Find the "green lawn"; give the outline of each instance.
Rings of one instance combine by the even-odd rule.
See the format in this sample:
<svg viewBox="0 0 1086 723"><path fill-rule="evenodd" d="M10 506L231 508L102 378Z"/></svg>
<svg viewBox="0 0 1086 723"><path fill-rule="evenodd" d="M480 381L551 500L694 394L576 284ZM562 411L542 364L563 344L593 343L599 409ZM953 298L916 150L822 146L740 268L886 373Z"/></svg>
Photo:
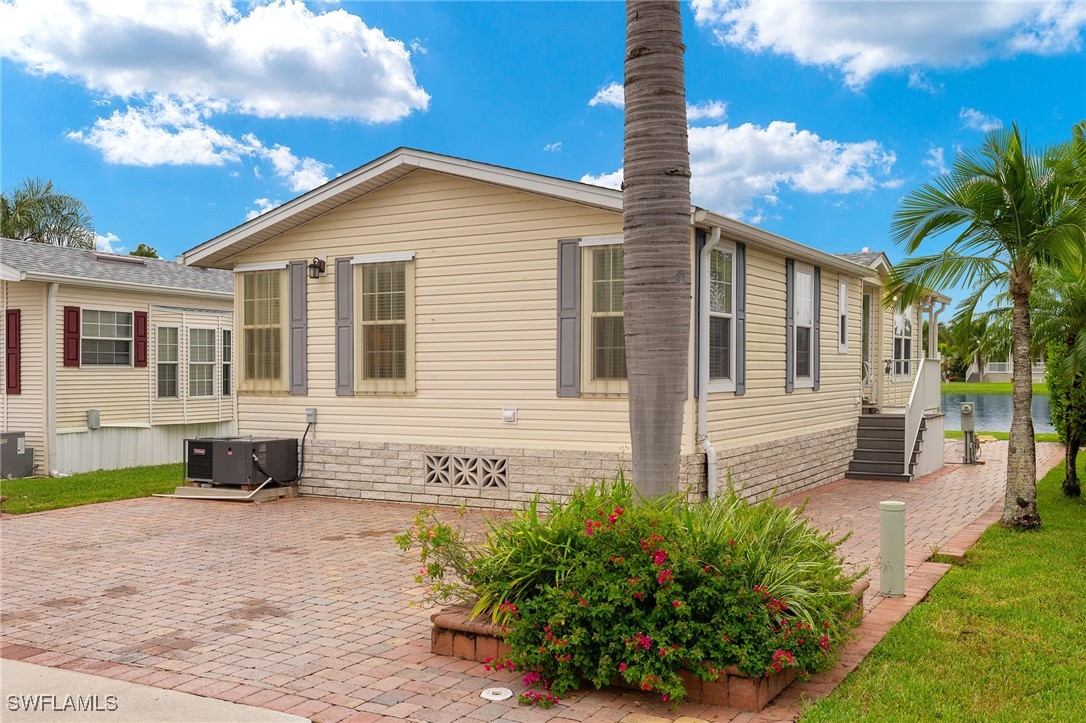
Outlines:
<svg viewBox="0 0 1086 723"><path fill-rule="evenodd" d="M830 721L1066 721L1086 719L1086 654L1086 621L1082 606L1086 596L1086 501L1066 499L1059 490L1064 471L1062 463L1039 483L1039 502L1043 525L1039 532L1013 533L994 525L966 555L966 565L954 568L936 585L927 601L915 607L901 624L897 625L835 692L812 707L801 719L806 723Z"/></svg>
<svg viewBox="0 0 1086 723"><path fill-rule="evenodd" d="M1013 391L1011 382L946 382L941 385L941 392L945 394L951 393L958 394L976 393L1009 394ZM1032 384L1034 394L1048 394L1047 385L1043 382Z"/></svg>
<svg viewBox="0 0 1086 723"><path fill-rule="evenodd" d="M30 478L7 480L0 480L0 495L8 497L2 507L4 512L18 514L70 507L88 504L147 496L157 493L170 493L177 486L183 484L183 465L179 464L142 467L84 473L58 478Z"/></svg>
<svg viewBox="0 0 1086 723"><path fill-rule="evenodd" d="M1040 442L1060 442L1058 434L1054 433L1035 433L1035 441ZM999 440L1007 441L1009 438L1009 432L980 431L977 435L991 436ZM947 439L963 439L963 432L955 430L946 430L944 434Z"/></svg>

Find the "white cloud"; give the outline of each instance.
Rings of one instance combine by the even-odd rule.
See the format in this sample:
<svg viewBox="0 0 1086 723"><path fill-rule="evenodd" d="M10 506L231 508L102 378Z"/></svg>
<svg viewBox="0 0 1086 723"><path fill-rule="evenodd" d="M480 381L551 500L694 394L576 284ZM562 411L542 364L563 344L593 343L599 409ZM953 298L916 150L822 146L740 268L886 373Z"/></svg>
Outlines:
<svg viewBox="0 0 1086 723"><path fill-rule="evenodd" d="M560 153L562 148L562 141L546 144L543 148L544 152L549 152Z"/></svg>
<svg viewBox="0 0 1086 723"><path fill-rule="evenodd" d="M415 37L409 44L412 53L419 55L428 55L429 52L427 48L423 45L421 40Z"/></svg>
<svg viewBox="0 0 1086 723"><path fill-rule="evenodd" d="M273 200L261 197L253 200L252 204L254 208L248 210L245 217L246 221L256 218L281 205L282 201L277 199Z"/></svg>
<svg viewBox="0 0 1086 723"><path fill-rule="evenodd" d="M722 101L716 100L710 100L691 105L687 104L687 115L688 121L705 120L722 120L726 115L727 104Z"/></svg>
<svg viewBox="0 0 1086 723"><path fill-rule="evenodd" d="M690 128L691 190L694 202L730 216L741 218L757 204L776 205L778 201L781 186L808 193L853 193L900 185L900 181L888 177L897 157L875 141L846 142L824 139L809 131L797 129L794 123L775 121L764 127L747 123L733 128L726 124ZM622 183L622 173L621 169L612 173L583 176L582 182L616 188ZM762 216L762 211L756 211L754 217Z"/></svg>
<svg viewBox="0 0 1086 723"><path fill-rule="evenodd" d="M918 70L914 69L909 71L908 76L908 86L909 88L935 94L943 90L942 84L937 85L921 72Z"/></svg>
<svg viewBox="0 0 1086 723"><path fill-rule="evenodd" d="M991 58L1023 53L1052 54L1078 51L1082 45L1081 31L1086 25L1086 5L1080 0L979 0L914 3L903 0L883 0L863 2L821 2L817 0L794 0L790 2L757 2L750 0L693 0L696 24L711 28L719 42L754 52L768 52L788 56L803 64L834 68L843 73L846 84L859 89L879 73L916 67L953 67L980 64Z"/></svg>
<svg viewBox="0 0 1086 723"><path fill-rule="evenodd" d="M100 252L116 254L125 254L126 248L119 244L120 240L118 236L108 231L105 235L95 233L95 249Z"/></svg>
<svg viewBox="0 0 1086 723"><path fill-rule="evenodd" d="M1000 128L1004 125L1001 120L993 116L987 115L975 109L962 107L960 111L959 116L962 121L962 127L964 128L986 132Z"/></svg>
<svg viewBox="0 0 1086 723"><path fill-rule="evenodd" d="M922 161L922 165L931 169L933 173L938 175L945 174L948 170L945 161L945 151L943 147L932 147L928 149L927 157Z"/></svg>
<svg viewBox="0 0 1086 723"><path fill-rule="evenodd" d="M624 85L615 82L609 84L600 88L594 96L589 100L588 104L591 108L599 105L603 105L615 107L620 109L624 107Z"/></svg>
<svg viewBox="0 0 1086 723"><path fill-rule="evenodd" d="M0 44L4 56L37 74L55 74L74 80L92 90L128 99L158 94L222 102L231 111L262 117L296 117L343 118L376 123L391 122L428 107L430 97L417 83L406 46L341 8L315 14L299 0L276 0L237 7L233 0L181 2L90 0L20 0L0 6Z"/></svg>
<svg viewBox="0 0 1086 723"><path fill-rule="evenodd" d="M88 129L69 132L67 137L98 149L108 163L139 166L178 165L206 165L219 166L240 161L244 158L256 158L268 163L276 175L282 179L290 190L298 192L307 191L326 182L331 166L312 158L295 156L289 147L277 144L268 147L252 133L237 138L212 127L207 120L221 107L213 103L156 96L143 106L115 110L108 118L100 118ZM259 169L253 167L259 179Z"/></svg>

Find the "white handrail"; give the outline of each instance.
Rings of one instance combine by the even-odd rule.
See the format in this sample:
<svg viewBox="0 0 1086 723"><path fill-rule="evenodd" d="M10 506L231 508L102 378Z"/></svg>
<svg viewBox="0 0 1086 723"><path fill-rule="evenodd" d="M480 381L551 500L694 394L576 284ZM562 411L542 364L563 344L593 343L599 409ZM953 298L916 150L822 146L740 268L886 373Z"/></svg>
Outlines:
<svg viewBox="0 0 1086 723"><path fill-rule="evenodd" d="M940 362L936 359L924 359L920 362L905 409L905 427L904 474L910 474L910 463L922 420L927 411L940 409Z"/></svg>

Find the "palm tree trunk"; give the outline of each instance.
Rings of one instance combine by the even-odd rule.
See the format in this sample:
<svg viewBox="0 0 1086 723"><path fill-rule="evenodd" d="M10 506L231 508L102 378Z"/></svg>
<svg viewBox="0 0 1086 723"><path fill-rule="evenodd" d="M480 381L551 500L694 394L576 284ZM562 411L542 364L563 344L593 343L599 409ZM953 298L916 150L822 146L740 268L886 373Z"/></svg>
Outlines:
<svg viewBox="0 0 1086 723"><path fill-rule="evenodd" d="M1080 446L1079 440L1070 436L1065 446L1065 477L1062 486L1062 490L1067 497L1078 497L1082 494L1077 474L1077 458Z"/></svg>
<svg viewBox="0 0 1086 723"><path fill-rule="evenodd" d="M627 4L627 38L625 68L624 178L623 191L624 261L624 316L634 483L644 496L655 497L674 490L678 482L684 402L688 384L687 373L691 307L691 242L690 175L685 94L681 12L679 2L631 0Z"/></svg>
<svg viewBox="0 0 1086 723"><path fill-rule="evenodd" d="M1011 285L1013 304L1012 328L1013 380L1013 411L1009 437L1005 505L1001 524L1006 527L1021 529L1035 528L1041 524L1036 501L1036 454L1034 428L1031 415L1032 391L1030 314L1028 288L1023 289L1021 283L1012 278Z"/></svg>

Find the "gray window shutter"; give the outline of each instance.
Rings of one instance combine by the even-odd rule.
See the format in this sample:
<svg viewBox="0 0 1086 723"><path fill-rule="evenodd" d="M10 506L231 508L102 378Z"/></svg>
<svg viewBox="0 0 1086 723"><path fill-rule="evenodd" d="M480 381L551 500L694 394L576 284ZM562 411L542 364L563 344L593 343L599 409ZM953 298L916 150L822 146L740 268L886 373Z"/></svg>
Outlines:
<svg viewBox="0 0 1086 723"><path fill-rule="evenodd" d="M289 345L290 353L290 378L289 393L293 395L307 395L307 261L290 261L288 266L290 329Z"/></svg>
<svg viewBox="0 0 1086 723"><path fill-rule="evenodd" d="M580 397L580 322L579 318L580 306L580 239L563 239L558 241L557 297L557 397Z"/></svg>
<svg viewBox="0 0 1086 723"><path fill-rule="evenodd" d="M813 357L812 367L813 385L813 390L818 390L820 385L820 312L822 289L820 267L814 266L813 283L814 287L813 296L813 328L812 335Z"/></svg>
<svg viewBox="0 0 1086 723"><path fill-rule="evenodd" d="M337 258L335 266L335 372L337 396L354 396L354 276L351 258Z"/></svg>
<svg viewBox="0 0 1086 723"><path fill-rule="evenodd" d="M794 354L794 283L794 261L787 258L785 262L786 278L786 295L785 300L786 308L785 371L786 375L785 384L785 391L791 393L794 388L795 363Z"/></svg>
<svg viewBox="0 0 1086 723"><path fill-rule="evenodd" d="M746 390L746 292L747 286L746 263L746 251L745 244L737 243L736 248L734 269L735 299L735 395L744 395Z"/></svg>

